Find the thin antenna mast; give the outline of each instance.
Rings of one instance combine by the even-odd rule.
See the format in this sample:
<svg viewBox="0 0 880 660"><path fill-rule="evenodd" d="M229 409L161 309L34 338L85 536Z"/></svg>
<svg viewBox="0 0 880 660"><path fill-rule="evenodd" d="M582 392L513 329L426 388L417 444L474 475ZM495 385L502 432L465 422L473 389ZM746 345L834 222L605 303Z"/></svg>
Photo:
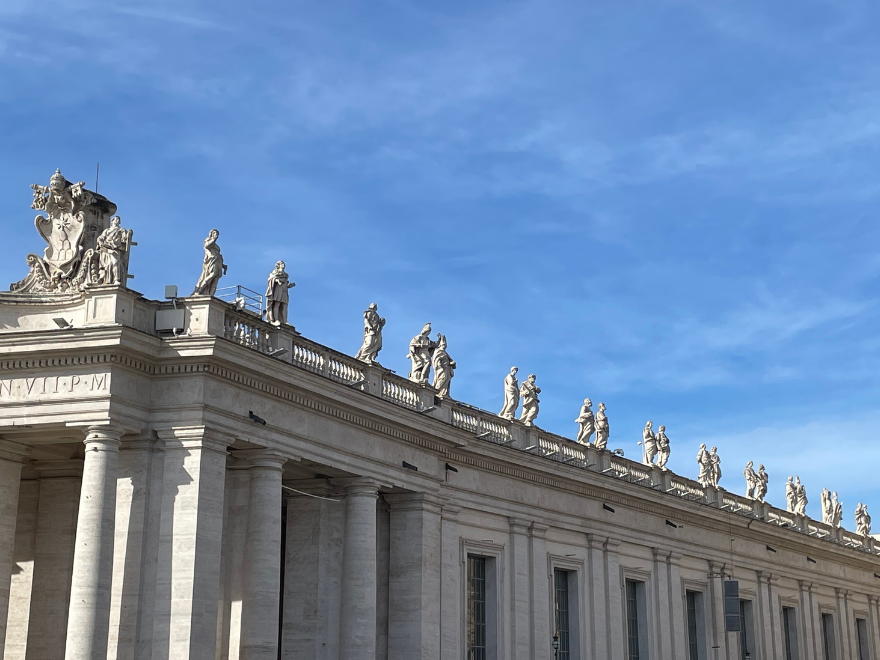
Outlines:
<svg viewBox="0 0 880 660"><path fill-rule="evenodd" d="M96 165L96 178L95 191L93 192L97 193L98 191L99 175L99 170L100 166L99 161Z"/></svg>

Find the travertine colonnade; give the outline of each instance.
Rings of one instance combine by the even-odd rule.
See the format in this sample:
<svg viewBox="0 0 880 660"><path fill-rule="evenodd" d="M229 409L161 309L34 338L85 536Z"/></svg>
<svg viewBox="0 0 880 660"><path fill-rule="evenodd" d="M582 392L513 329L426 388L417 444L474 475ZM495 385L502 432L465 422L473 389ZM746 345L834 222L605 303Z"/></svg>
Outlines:
<svg viewBox="0 0 880 660"><path fill-rule="evenodd" d="M475 658L475 624L483 631L479 657L519 660L551 658L551 639L559 628L560 574L566 595L566 653L581 660L627 659L633 634L626 615L637 608L642 659L741 659L745 643L753 659L784 660L793 617L798 660L822 660L826 621L833 620L837 658L880 657L880 560L871 543L828 531L816 523L669 475L591 448L575 450L549 433L435 396L435 391L317 344L205 295L158 303L125 288L95 285L82 292L42 297L6 293L0 302L0 618L6 660L214 658L363 660ZM749 613L748 636L724 632L722 581L736 577ZM155 318L173 307L182 309L187 335L156 331ZM476 614L468 563L473 557L481 560L484 615ZM256 333L269 338L256 349L248 339Z"/></svg>

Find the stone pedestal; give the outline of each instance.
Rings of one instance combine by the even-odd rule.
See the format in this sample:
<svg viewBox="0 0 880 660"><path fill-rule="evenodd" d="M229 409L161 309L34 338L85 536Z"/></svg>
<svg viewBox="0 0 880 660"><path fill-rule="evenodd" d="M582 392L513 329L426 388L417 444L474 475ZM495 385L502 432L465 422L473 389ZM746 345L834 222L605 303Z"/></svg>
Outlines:
<svg viewBox="0 0 880 660"><path fill-rule="evenodd" d="M88 429L85 445L85 456L78 516L65 656L66 660L103 660L107 655L109 629L113 562L118 455L122 431L106 427L93 427Z"/></svg>
<svg viewBox="0 0 880 660"><path fill-rule="evenodd" d="M22 462L29 451L28 447L4 440L0 440L0 659L3 659L5 642L11 578L14 554Z"/></svg>
<svg viewBox="0 0 880 660"><path fill-rule="evenodd" d="M30 465L40 473L39 498L34 547L34 569L27 643L27 660L48 660L64 658L67 631L80 487L83 462L78 460L37 461Z"/></svg>
<svg viewBox="0 0 880 660"><path fill-rule="evenodd" d="M175 660L182 657L191 660L215 660L218 604L220 593L220 565L221 559L226 449L231 439L199 427L180 427L159 431L159 437L164 443L165 454L161 519L159 533L159 555L156 591L156 610L153 639L153 660Z"/></svg>
<svg viewBox="0 0 880 660"><path fill-rule="evenodd" d="M441 603L438 597L441 589L441 543L440 502L424 493L386 495L385 499L390 506L390 558L389 593L388 660L436 659L440 654L440 637Z"/></svg>
<svg viewBox="0 0 880 660"><path fill-rule="evenodd" d="M246 660L277 660L280 593L282 486L282 467L287 458L270 451L261 451L249 455L250 471L249 511L247 529L247 539L244 558L244 595L242 607L241 659Z"/></svg>
<svg viewBox="0 0 880 660"><path fill-rule="evenodd" d="M343 548L342 597L339 639L340 658L348 660L376 660L376 599L377 595L376 572L376 531L378 487L377 483L368 479L341 482L347 487L345 532Z"/></svg>

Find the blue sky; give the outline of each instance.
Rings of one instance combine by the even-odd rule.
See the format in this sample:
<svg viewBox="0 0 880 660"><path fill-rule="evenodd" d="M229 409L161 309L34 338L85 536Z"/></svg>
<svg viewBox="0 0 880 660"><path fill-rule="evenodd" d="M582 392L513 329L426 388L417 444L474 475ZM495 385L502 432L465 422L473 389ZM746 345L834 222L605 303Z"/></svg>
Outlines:
<svg viewBox="0 0 880 660"><path fill-rule="evenodd" d="M0 216L5 236L0 278L6 284L25 275L24 255L43 248L32 224L30 182L44 183L57 166L70 178L94 182L95 162L101 162L100 191L117 203L125 226L135 229L134 288L154 298L171 282L188 291L199 277L202 238L215 226L230 270L223 282L261 289L276 259L285 259L294 281L291 320L306 336L353 354L361 342L361 312L373 301L387 319L382 364L406 374L406 344L427 320L446 335L458 366L452 396L494 411L502 405L502 379L511 365L536 374L543 391L538 425L573 438L581 399L607 402L612 445L636 458L644 420L666 425L672 444L671 468L695 478L698 444L718 444L727 489L743 492L742 467L750 459L769 468L771 502L783 507L785 476L798 473L808 488L810 514L818 518L821 487L839 490L850 530L857 500L880 508L877 478L880 383L880 229L878 225L880 122L880 7L871 2L659 0L640 2L541 0L513 2L304 2L5 0L0 5Z"/></svg>

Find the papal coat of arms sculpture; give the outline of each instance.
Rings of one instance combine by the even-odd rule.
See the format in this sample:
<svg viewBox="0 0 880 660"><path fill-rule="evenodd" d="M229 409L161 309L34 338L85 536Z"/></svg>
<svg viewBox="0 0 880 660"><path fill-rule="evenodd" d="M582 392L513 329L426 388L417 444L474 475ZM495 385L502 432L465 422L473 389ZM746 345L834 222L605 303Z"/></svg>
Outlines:
<svg viewBox="0 0 880 660"><path fill-rule="evenodd" d="M36 229L47 244L42 256L32 253L27 255L26 260L30 270L24 279L10 285L10 291L18 293L43 294L60 294L80 292L88 285L114 285L125 286L128 278L128 265L133 231L122 228L120 218L114 215L118 207L104 197L86 189L84 182L71 183L65 179L59 169L50 177L49 186L33 184L33 202L31 208L43 212L35 217Z"/></svg>

